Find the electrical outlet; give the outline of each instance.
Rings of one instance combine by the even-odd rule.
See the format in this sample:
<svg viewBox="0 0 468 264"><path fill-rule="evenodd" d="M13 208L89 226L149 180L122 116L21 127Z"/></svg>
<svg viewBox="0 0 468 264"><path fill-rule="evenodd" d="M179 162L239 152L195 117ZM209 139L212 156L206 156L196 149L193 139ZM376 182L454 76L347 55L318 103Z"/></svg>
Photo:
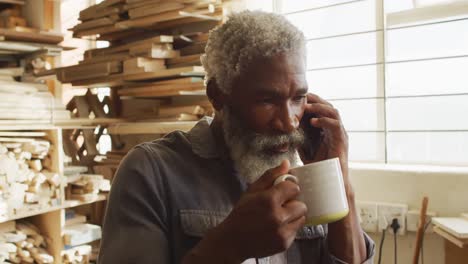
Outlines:
<svg viewBox="0 0 468 264"><path fill-rule="evenodd" d="M360 219L360 224L363 230L367 232L378 232L378 220L377 207L377 203L373 202L357 201L356 204L358 211L358 215Z"/></svg>
<svg viewBox="0 0 468 264"><path fill-rule="evenodd" d="M407 231L417 232L419 225L420 214L420 210L411 210L407 212L406 222L407 226ZM432 217L433 217L437 216L435 212L429 212L429 210L426 214L426 220L427 222L431 222ZM426 233L433 233L432 224L429 224L428 228L426 229Z"/></svg>
<svg viewBox="0 0 468 264"><path fill-rule="evenodd" d="M404 204L384 203L378 203L377 205L378 217L382 217L385 218L389 226L388 231L389 233L393 234L393 230L389 227L391 223L394 218L398 219L399 225L400 223L400 228L398 232L399 235L405 235L406 231L406 217L408 210L408 206Z"/></svg>

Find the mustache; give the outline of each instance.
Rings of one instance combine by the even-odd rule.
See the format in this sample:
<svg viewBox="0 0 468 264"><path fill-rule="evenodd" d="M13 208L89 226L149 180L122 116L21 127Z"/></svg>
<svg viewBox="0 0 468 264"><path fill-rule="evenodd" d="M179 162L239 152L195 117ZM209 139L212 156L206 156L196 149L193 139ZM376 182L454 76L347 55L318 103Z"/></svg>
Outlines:
<svg viewBox="0 0 468 264"><path fill-rule="evenodd" d="M283 145L288 144L290 149L294 150L304 143L305 139L304 131L300 127L291 133L285 134L268 135L256 133L252 133L250 141L252 146L256 151L264 151L269 149L273 149Z"/></svg>

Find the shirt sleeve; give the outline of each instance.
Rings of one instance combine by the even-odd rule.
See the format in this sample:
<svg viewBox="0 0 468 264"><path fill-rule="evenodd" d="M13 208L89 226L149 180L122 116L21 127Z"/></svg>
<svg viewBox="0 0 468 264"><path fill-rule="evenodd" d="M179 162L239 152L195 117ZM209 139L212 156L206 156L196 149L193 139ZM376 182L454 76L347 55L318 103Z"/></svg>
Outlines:
<svg viewBox="0 0 468 264"><path fill-rule="evenodd" d="M371 238L365 233L364 234L363 232L366 246L366 253L367 251L366 260L361 264L373 264L374 262L375 248L375 244ZM331 254L329 254L329 259L330 264L348 264L348 263L339 259Z"/></svg>
<svg viewBox="0 0 468 264"><path fill-rule="evenodd" d="M136 147L123 159L115 176L112 185L103 226L103 232L98 260L99 264L134 263L144 264L155 263L170 263L170 257L167 232L167 215L162 181L154 160L143 147Z"/></svg>

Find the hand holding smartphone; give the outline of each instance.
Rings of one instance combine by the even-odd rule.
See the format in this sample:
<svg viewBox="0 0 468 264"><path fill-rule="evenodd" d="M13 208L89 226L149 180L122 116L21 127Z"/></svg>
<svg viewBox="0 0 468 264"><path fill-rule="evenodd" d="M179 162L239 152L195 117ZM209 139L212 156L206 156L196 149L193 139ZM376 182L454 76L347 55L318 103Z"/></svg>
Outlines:
<svg viewBox="0 0 468 264"><path fill-rule="evenodd" d="M303 160L313 160L316 155L321 143L322 139L322 129L315 127L310 124L310 119L317 116L311 113L304 112L304 114L300 122L300 126L304 132L305 140L303 145L300 150L301 155Z"/></svg>

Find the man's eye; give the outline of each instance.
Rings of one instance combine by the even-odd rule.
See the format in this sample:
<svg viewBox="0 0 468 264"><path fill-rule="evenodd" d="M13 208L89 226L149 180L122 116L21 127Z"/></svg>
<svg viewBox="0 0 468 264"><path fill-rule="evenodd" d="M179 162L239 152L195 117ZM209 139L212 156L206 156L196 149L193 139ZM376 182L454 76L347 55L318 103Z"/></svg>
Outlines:
<svg viewBox="0 0 468 264"><path fill-rule="evenodd" d="M306 96L307 95L302 95L300 96L296 96L292 99L296 102L301 102Z"/></svg>

